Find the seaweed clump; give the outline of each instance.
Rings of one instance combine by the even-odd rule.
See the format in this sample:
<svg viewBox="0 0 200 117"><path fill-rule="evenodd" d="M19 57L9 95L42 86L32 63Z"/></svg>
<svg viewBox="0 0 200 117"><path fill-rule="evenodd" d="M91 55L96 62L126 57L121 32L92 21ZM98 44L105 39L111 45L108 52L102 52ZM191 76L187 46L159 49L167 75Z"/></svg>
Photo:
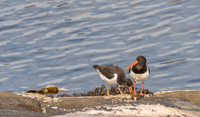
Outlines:
<svg viewBox="0 0 200 117"><path fill-rule="evenodd" d="M92 90L86 91L83 93L74 93L74 91L72 95L66 94L58 95L58 97L71 97L86 96L106 96L107 94L107 90L105 86L105 85L102 84L101 87L97 87ZM119 91L116 84L116 87L115 85L111 85L110 89L109 90L109 94L112 95L117 95L121 93ZM121 91L125 94L129 93L128 87L120 87Z"/></svg>
<svg viewBox="0 0 200 117"><path fill-rule="evenodd" d="M92 90L86 91L83 93L77 93L73 92L70 96L70 94L63 94L56 96L59 97L72 97L87 96L106 96L107 94L107 90L104 84L102 84L101 87L97 87ZM117 85L111 85L110 89L109 90L109 95L119 95L120 93L120 92L117 87L119 86ZM121 91L125 94L130 94L129 89L127 86L122 86L124 87L120 87ZM139 94L141 90L140 88L139 91L136 87L136 94L137 95L133 95L134 98L134 96L138 98L136 99L142 98L140 97L144 97L139 95ZM147 89L144 89L143 92L143 94L146 94L153 95L153 92L151 92Z"/></svg>

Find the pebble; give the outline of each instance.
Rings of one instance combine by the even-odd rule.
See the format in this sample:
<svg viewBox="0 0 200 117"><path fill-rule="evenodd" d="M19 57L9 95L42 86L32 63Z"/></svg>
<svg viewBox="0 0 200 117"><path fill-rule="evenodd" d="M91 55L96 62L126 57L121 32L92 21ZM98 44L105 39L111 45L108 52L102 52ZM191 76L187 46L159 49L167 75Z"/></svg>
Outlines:
<svg viewBox="0 0 200 117"><path fill-rule="evenodd" d="M56 107L52 107L50 108L57 109L57 107Z"/></svg>
<svg viewBox="0 0 200 117"><path fill-rule="evenodd" d="M150 94L145 94L144 97L150 97Z"/></svg>
<svg viewBox="0 0 200 117"><path fill-rule="evenodd" d="M42 112L45 113L46 113L46 109L44 108Z"/></svg>

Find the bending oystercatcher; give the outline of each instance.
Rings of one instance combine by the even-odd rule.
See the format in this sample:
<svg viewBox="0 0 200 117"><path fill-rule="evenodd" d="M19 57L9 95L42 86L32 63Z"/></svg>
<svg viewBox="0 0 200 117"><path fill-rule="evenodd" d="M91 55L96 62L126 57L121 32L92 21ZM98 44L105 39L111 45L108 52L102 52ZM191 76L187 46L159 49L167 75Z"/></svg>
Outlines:
<svg viewBox="0 0 200 117"><path fill-rule="evenodd" d="M140 94L141 95L145 95L142 93L144 85L144 81L149 77L150 71L149 67L146 65L146 58L143 56L138 56L136 59L136 61L128 67L125 69L129 69L129 73L131 77L134 81L134 93L132 94L136 94L135 90L136 84L136 82L142 81L143 82L142 84L142 88Z"/></svg>
<svg viewBox="0 0 200 117"><path fill-rule="evenodd" d="M103 80L108 83L107 88L107 95L109 95L109 85L117 84L122 85L128 86L129 88L130 94L132 91L133 93L132 88L133 83L131 79L127 78L126 79L126 75L124 71L119 67L115 65L104 66L98 65L94 65L93 68L97 70L99 74L102 79ZM120 89L118 86L118 88L121 94L123 94Z"/></svg>

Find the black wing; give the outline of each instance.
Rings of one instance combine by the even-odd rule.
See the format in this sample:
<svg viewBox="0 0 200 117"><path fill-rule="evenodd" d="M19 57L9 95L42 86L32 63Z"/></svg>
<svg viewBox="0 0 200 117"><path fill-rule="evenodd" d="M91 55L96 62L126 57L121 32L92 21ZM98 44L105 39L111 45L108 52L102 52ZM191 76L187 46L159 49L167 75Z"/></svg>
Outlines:
<svg viewBox="0 0 200 117"><path fill-rule="evenodd" d="M147 65L149 72L150 75L150 69Z"/></svg>
<svg viewBox="0 0 200 117"><path fill-rule="evenodd" d="M113 69L111 67L107 66L99 66L98 69L100 73L101 71L101 75L102 74L109 79L113 78L114 77L114 73L115 73Z"/></svg>

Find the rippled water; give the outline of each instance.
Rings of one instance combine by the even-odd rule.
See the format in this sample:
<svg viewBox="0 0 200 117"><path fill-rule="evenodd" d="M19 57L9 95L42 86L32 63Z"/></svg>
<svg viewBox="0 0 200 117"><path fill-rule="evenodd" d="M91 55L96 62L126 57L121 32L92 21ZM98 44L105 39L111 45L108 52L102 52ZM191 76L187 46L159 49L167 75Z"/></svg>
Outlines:
<svg viewBox="0 0 200 117"><path fill-rule="evenodd" d="M186 89L200 89L200 9L200 0L118 0L50 0L52 1L44 0L1 0L0 5L0 85L1 91L6 91L17 92L26 91L32 89L39 89L48 85L55 85L59 87L65 88L79 92L106 84L92 67L94 64L107 65L114 64L119 66L125 70L128 75L128 71L125 68L133 62L138 55L143 55L148 59L147 64L151 70L150 76L145 82L145 88L149 88L152 91ZM136 85L141 88L141 82Z"/></svg>

